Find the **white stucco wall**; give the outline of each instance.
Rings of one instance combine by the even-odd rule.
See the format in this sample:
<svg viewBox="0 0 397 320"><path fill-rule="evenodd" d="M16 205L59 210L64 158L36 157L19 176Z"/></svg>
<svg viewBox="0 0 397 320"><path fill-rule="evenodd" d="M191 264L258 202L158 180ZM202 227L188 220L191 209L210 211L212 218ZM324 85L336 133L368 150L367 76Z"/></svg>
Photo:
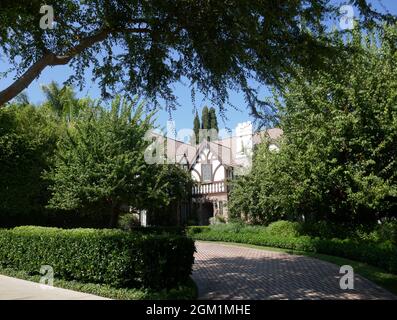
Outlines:
<svg viewBox="0 0 397 320"><path fill-rule="evenodd" d="M222 165L216 170L216 169L218 165L214 165L213 167L213 171L217 170L215 171L214 181L221 181L225 179L225 169L223 165ZM218 163L220 162L218 161L217 161Z"/></svg>
<svg viewBox="0 0 397 320"><path fill-rule="evenodd" d="M252 151L253 145L252 136L253 132L253 128L252 124L249 120L248 122L239 123L236 128L236 133L235 146L236 155L235 153L235 158L244 158L250 155Z"/></svg>
<svg viewBox="0 0 397 320"><path fill-rule="evenodd" d="M194 181L200 182L200 178L197 172L196 172L192 170L191 172L191 176Z"/></svg>
<svg viewBox="0 0 397 320"><path fill-rule="evenodd" d="M196 181L200 182L201 180L200 176L202 175L202 163L206 163L207 156L207 154L209 158L212 165L212 173L213 181L221 181L225 179L225 169L216 155L215 155L207 148L206 148L200 153L199 157L199 161L194 164L191 171L192 178ZM221 165L218 169L216 168L220 165Z"/></svg>

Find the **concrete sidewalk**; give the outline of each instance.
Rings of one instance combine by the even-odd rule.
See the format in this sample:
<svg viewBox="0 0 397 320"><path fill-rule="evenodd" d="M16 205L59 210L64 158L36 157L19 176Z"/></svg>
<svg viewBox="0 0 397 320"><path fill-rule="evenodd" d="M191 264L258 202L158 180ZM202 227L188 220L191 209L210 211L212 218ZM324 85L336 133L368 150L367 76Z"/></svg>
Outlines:
<svg viewBox="0 0 397 320"><path fill-rule="evenodd" d="M93 295L55 287L48 286L33 282L0 275L0 300L109 300L109 299Z"/></svg>

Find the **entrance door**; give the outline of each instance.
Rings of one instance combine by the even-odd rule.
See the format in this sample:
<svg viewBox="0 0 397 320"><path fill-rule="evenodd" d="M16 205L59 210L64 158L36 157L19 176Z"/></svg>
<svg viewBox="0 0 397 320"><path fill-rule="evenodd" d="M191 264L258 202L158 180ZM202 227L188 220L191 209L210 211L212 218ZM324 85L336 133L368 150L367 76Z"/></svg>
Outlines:
<svg viewBox="0 0 397 320"><path fill-rule="evenodd" d="M214 213L213 203L208 201L207 202L203 202L201 206L200 223L202 225L209 225L209 219L213 217Z"/></svg>

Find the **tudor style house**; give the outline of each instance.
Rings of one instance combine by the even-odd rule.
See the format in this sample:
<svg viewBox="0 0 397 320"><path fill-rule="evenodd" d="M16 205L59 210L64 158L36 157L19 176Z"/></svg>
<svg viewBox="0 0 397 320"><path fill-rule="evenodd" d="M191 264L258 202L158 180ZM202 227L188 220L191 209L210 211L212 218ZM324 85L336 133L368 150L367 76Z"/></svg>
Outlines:
<svg viewBox="0 0 397 320"><path fill-rule="evenodd" d="M192 144L172 139L167 137L167 145L165 153L168 161L179 164L191 173L192 178L196 183L192 191L192 197L190 203L181 205L177 211L178 216L176 220L180 223L186 223L189 216L196 215L198 224L203 225L209 224L209 219L216 216L222 216L227 222L228 216L228 212L227 205L230 188L228 182L237 176L245 173L250 170L252 154L254 147L264 139L268 139L270 149L278 150L277 141L282 134L282 130L277 128L270 129L263 131L253 132L253 127L251 122L238 123L233 135L226 138L217 140L209 141L205 139L199 144Z"/></svg>

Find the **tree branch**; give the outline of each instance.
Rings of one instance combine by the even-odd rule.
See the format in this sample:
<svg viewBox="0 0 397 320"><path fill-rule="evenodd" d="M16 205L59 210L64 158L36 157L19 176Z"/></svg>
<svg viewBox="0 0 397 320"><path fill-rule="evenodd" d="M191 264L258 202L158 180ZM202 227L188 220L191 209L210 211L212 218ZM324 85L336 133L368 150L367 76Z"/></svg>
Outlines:
<svg viewBox="0 0 397 320"><path fill-rule="evenodd" d="M38 77L45 68L49 66L65 65L69 63L71 59L96 43L104 41L109 35L117 33L147 33L152 31L148 28L130 28L110 29L106 28L99 31L95 34L84 38L75 46L71 48L63 55L57 55L51 52L47 53L26 70L22 76L16 80L8 87L4 90L0 92L0 107L12 99L29 86L34 79Z"/></svg>

